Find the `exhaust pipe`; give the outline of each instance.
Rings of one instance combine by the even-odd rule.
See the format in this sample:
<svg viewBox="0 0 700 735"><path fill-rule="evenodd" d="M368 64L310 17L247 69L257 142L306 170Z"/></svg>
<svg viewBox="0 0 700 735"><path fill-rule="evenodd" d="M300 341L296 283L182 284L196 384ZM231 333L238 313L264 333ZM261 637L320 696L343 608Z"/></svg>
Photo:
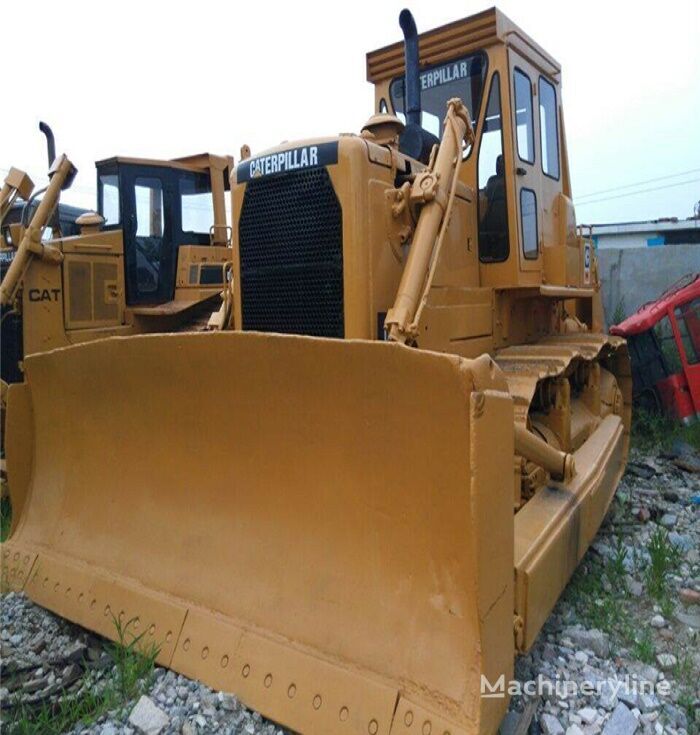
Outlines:
<svg viewBox="0 0 700 735"><path fill-rule="evenodd" d="M42 121L40 121L39 126L40 131L46 136L48 157L48 167L50 170L56 157L55 140L54 135L49 125Z"/></svg>
<svg viewBox="0 0 700 735"><path fill-rule="evenodd" d="M419 44L416 24L412 14L409 9L403 9L399 16L399 22L404 38L404 53L405 69L404 84L405 92L404 97L406 125L400 137L400 150L409 156L427 164L433 147L439 143L438 138L422 128L421 121L421 99L419 65Z"/></svg>
<svg viewBox="0 0 700 735"><path fill-rule="evenodd" d="M419 75L419 52L417 26L410 10L406 8L400 12L399 23L403 33L404 39L405 83L405 107L406 123L421 126L421 99Z"/></svg>
<svg viewBox="0 0 700 735"><path fill-rule="evenodd" d="M51 180L55 172L53 166L56 159L55 137L51 128L47 123L40 121L39 128L46 138L48 161L48 172L49 180ZM52 240L62 236L59 212L60 190L59 190L54 209L47 223L52 232ZM62 187L64 189L69 188L72 182L76 172L75 168L71 164L72 174L65 178L65 182Z"/></svg>

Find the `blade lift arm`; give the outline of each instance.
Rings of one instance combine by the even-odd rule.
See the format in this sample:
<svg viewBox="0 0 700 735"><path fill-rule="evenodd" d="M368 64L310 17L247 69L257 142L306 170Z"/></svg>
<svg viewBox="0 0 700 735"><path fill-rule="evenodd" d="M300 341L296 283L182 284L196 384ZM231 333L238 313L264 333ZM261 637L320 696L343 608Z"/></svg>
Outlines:
<svg viewBox="0 0 700 735"><path fill-rule="evenodd" d="M570 454L559 450L545 441L521 424L515 423L515 450L518 455L544 468L554 480L567 482L573 478L576 473L574 457Z"/></svg>
<svg viewBox="0 0 700 735"><path fill-rule="evenodd" d="M26 271L34 257L59 265L63 259L63 254L57 247L42 243L42 234L58 203L61 190L70 186L77 170L65 155L61 154L54 162L49 173L50 182L29 224L25 229L16 253L0 286L0 304L5 305L12 303Z"/></svg>
<svg viewBox="0 0 700 735"><path fill-rule="evenodd" d="M469 113L463 102L458 97L448 100L443 136L436 154L434 148L429 169L418 174L413 182L410 195L412 200L423 205L418 219L394 304L387 314L385 324L387 339L405 344L414 342L418 332L418 323L432 283L455 198L462 159L462 142L473 143L474 134Z"/></svg>

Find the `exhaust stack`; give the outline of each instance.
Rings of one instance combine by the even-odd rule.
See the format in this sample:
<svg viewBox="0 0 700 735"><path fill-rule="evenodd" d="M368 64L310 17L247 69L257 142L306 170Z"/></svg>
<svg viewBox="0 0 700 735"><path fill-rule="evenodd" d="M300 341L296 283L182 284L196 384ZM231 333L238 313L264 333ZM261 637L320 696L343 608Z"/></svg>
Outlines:
<svg viewBox="0 0 700 735"><path fill-rule="evenodd" d="M406 122L406 126L400 137L400 148L402 152L415 159L427 164L433 147L439 142L437 137L422 128L421 121L421 111L422 113L419 68L419 44L416 24L412 14L409 9L403 9L399 16L399 22L404 38L404 52L405 68L404 85L405 91L404 98Z"/></svg>
<svg viewBox="0 0 700 735"><path fill-rule="evenodd" d="M399 21L404 37L405 83L405 111L407 124L421 126L421 102L419 76L419 56L417 26L410 10L406 8L400 12Z"/></svg>
<svg viewBox="0 0 700 735"><path fill-rule="evenodd" d="M42 121L40 121L39 126L40 131L46 136L48 159L48 168L51 169L53 163L56 158L55 137L49 125Z"/></svg>

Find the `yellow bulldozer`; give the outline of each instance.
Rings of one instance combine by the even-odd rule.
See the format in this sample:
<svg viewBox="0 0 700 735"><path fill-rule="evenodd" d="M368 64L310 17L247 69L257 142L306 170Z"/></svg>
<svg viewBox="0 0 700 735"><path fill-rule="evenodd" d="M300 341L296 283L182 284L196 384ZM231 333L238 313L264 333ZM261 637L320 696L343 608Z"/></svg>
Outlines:
<svg viewBox="0 0 700 735"><path fill-rule="evenodd" d="M560 66L495 8L418 36L411 13L401 12L404 41L367 54L368 79L376 89L376 111L360 134L290 142L240 162L232 176L233 305L227 331L114 337L26 357L26 382L10 386L7 446L12 498L23 509L2 552L4 583L55 612L108 637L115 637L115 618L158 647L161 664L238 695L246 703L297 732L410 735L495 733L508 699L482 696L483 685L512 677L514 655L529 648L599 527L626 464L632 383L624 340L602 334L599 283L592 244L575 227L562 112Z"/></svg>
<svg viewBox="0 0 700 735"><path fill-rule="evenodd" d="M69 189L78 171L64 154L56 157L52 131L42 122L49 141L49 185L35 192L32 180L20 169L11 168L0 191L0 264L3 270L0 288L3 328L2 353L2 378L5 384L21 379L22 356L114 335L199 328L207 323L212 311L219 307L221 293L226 290L231 263L230 228L227 224L225 200L233 159L228 157L204 154L165 161L117 157L97 162L97 212L85 212L74 222L80 233L64 237L56 219L61 191ZM21 218L10 223L9 212L21 202Z"/></svg>

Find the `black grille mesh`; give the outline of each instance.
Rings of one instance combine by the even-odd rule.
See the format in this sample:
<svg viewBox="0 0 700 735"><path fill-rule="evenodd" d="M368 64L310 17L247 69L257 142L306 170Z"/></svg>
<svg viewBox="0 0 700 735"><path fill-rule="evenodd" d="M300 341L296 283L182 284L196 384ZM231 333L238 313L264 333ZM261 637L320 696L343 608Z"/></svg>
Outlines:
<svg viewBox="0 0 700 735"><path fill-rule="evenodd" d="M317 168L277 176L254 178L247 185L239 225L239 240L241 273L242 329L331 337L344 337L343 297L342 211L326 168Z"/></svg>

